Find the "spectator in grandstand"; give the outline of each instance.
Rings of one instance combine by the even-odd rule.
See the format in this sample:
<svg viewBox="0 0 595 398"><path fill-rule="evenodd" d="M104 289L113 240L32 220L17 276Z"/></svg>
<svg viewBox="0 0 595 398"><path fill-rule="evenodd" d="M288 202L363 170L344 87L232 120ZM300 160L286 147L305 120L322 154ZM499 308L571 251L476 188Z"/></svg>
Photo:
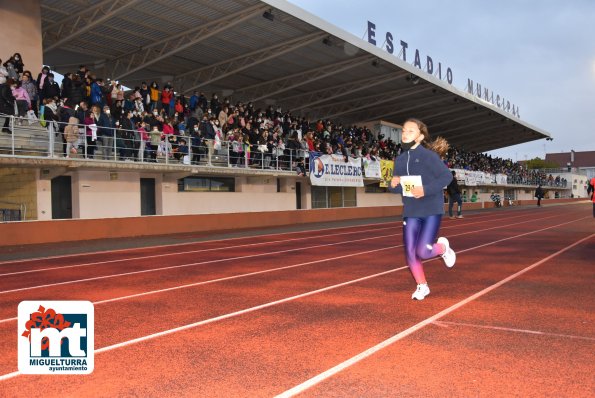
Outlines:
<svg viewBox="0 0 595 398"><path fill-rule="evenodd" d="M58 124L52 122L58 122L59 120L58 104L57 104L55 99L51 97L44 99L44 108L43 117L45 121L47 130L49 130L53 128L56 133L58 132Z"/></svg>
<svg viewBox="0 0 595 398"><path fill-rule="evenodd" d="M173 95L173 93L170 89L167 85L161 93L161 105L165 115L169 115L170 107L170 103L172 99Z"/></svg>
<svg viewBox="0 0 595 398"><path fill-rule="evenodd" d="M300 159L297 164L296 167L296 172L298 176L302 177L306 175L306 171L303 159Z"/></svg>
<svg viewBox="0 0 595 398"><path fill-rule="evenodd" d="M108 105L103 106L103 112L101 113L98 125L98 137L97 141L98 147L101 150L103 159L106 160L113 158L113 148L116 124L116 120L114 118L111 114L111 111Z"/></svg>
<svg viewBox="0 0 595 398"><path fill-rule="evenodd" d="M535 191L534 197L538 198L537 199L537 206L540 207L541 205L541 201L544 196L544 192L540 183Z"/></svg>
<svg viewBox="0 0 595 398"><path fill-rule="evenodd" d="M72 126L67 129L66 128L72 123L76 124L78 120L75 116L75 110L66 104L61 101L58 110L59 120L59 124L58 131L61 133L63 145L63 157L69 157L69 151L72 146L78 139L78 127L76 130L76 138ZM74 121L70 119L75 119Z"/></svg>
<svg viewBox="0 0 595 398"><path fill-rule="evenodd" d="M74 107L79 104L85 97L85 89L84 84L78 74L74 74L70 74L71 78L68 84L63 83L62 94L62 98L65 102L65 103L71 107Z"/></svg>
<svg viewBox="0 0 595 398"><path fill-rule="evenodd" d="M452 179L452 175L441 159L448 149L448 145L445 140L440 138L430 142L429 131L424 123L416 119L409 119L403 124L402 135L402 145L404 152L394 161L394 173L390 185L394 192L402 194L403 198L403 236L406 260L417 286L412 299L423 300L430 292L423 268L422 260L441 255L447 267L453 267L456 261L456 254L450 247L448 239L441 237L436 240L444 211L443 204L443 187L449 184ZM421 180L421 185L412 185L411 176L418 176Z"/></svg>
<svg viewBox="0 0 595 398"><path fill-rule="evenodd" d="M190 148L192 156L192 163L197 164L201 161L201 156L204 152L204 146L203 139L201 131L201 126L203 122L201 122L201 125L195 124L190 131Z"/></svg>
<svg viewBox="0 0 595 398"><path fill-rule="evenodd" d="M111 109L111 113L116 121L119 121L123 116L124 112L123 105L123 101L119 100L118 100L112 105Z"/></svg>
<svg viewBox="0 0 595 398"><path fill-rule="evenodd" d="M143 162L145 158L145 152L148 141L149 142L150 138L146 130L146 123L143 121L138 121L136 124L135 143L135 147L138 147L137 157L137 161Z"/></svg>
<svg viewBox="0 0 595 398"><path fill-rule="evenodd" d="M39 96L38 100L40 105L42 104L44 98L44 93L43 88L45 85L47 81L49 72L49 67L45 66L44 66L38 76L36 81L38 94Z"/></svg>
<svg viewBox="0 0 595 398"><path fill-rule="evenodd" d="M177 147L174 151L174 158L179 161L182 162L184 161L184 156L188 156L189 152L188 146L185 138L181 138Z"/></svg>
<svg viewBox="0 0 595 398"><path fill-rule="evenodd" d="M149 160L150 161L156 162L157 154L157 150L161 142L162 133L155 124L149 132L149 142L147 146L147 152Z"/></svg>
<svg viewBox="0 0 595 398"><path fill-rule="evenodd" d="M18 81L20 77L20 75L16 70L14 64L14 59L11 57L10 59L5 62L4 62L3 66L5 67L7 72L8 78L12 78L13 80Z"/></svg>
<svg viewBox="0 0 595 398"><path fill-rule="evenodd" d="M54 74L50 72L48 74L42 89L42 95L44 99L52 99L56 100L60 99L60 87L54 79Z"/></svg>
<svg viewBox="0 0 595 398"><path fill-rule="evenodd" d="M299 139L298 132L294 130L287 142L285 146L291 160L291 166L295 165L301 157L301 145Z"/></svg>
<svg viewBox="0 0 595 398"><path fill-rule="evenodd" d="M78 103L78 106L75 106L75 117L79 120L79 124L83 124L88 112L88 105L86 101L83 100Z"/></svg>
<svg viewBox="0 0 595 398"><path fill-rule="evenodd" d="M193 113L196 109L198 105L198 99L199 99L197 90L196 92L195 90L193 94L190 98L189 101L189 110Z"/></svg>
<svg viewBox="0 0 595 398"><path fill-rule="evenodd" d="M155 126L157 126L159 131L163 129L163 125L164 119L161 115L157 109L154 109L151 115L146 115L144 119L145 123L149 124L148 125L148 127L151 131Z"/></svg>
<svg viewBox="0 0 595 398"><path fill-rule="evenodd" d="M0 122L3 121L2 126L2 132L11 134L11 131L9 127L10 123L10 117L4 117L3 115L13 116L15 108L15 99L12 93L12 89L16 87L16 82L14 79L8 78L4 83L0 84Z"/></svg>
<svg viewBox="0 0 595 398"><path fill-rule="evenodd" d="M134 127L132 119L133 115L132 111L125 111L119 122L119 125L117 125L116 136L116 147L118 150L120 160L132 160L135 140L134 133Z"/></svg>
<svg viewBox="0 0 595 398"><path fill-rule="evenodd" d="M27 92L31 103L30 108L34 111L36 115L38 114L37 105L37 88L35 83L32 79L30 71L25 71L21 78L22 86Z"/></svg>
<svg viewBox="0 0 595 398"><path fill-rule="evenodd" d="M94 158L95 154L97 138L97 132L101 115L101 108L97 105L92 105L91 109L92 110L85 115L84 123L86 127L86 139L87 143L86 152L86 158Z"/></svg>
<svg viewBox="0 0 595 398"><path fill-rule="evenodd" d="M159 87L157 83L153 81L150 86L150 109L152 111L158 109L158 105L160 97Z"/></svg>
<svg viewBox="0 0 595 398"><path fill-rule="evenodd" d="M163 134L167 136L172 136L175 134L175 130L173 125L173 121L170 117L165 117L162 129Z"/></svg>
<svg viewBox="0 0 595 398"><path fill-rule="evenodd" d="M218 99L218 98L217 94L213 93L209 106L209 107L214 115L218 115L221 110L221 105Z"/></svg>
<svg viewBox="0 0 595 398"><path fill-rule="evenodd" d="M22 125L27 112L31 107L31 101L28 94L27 90L23 87L21 81L17 81L14 89L12 89L12 93L16 101L18 113L17 116L23 119L17 120L17 124Z"/></svg>
<svg viewBox="0 0 595 398"><path fill-rule="evenodd" d="M80 81L85 81L88 75L88 70L85 65L81 65L80 64L79 69L77 72L78 77L79 75Z"/></svg>
<svg viewBox="0 0 595 398"><path fill-rule="evenodd" d="M63 77L63 79L61 85L61 98L65 100L69 97L65 95L71 92L73 87L72 78L73 74L71 72L67 72Z"/></svg>
<svg viewBox="0 0 595 398"><path fill-rule="evenodd" d="M5 84L8 77L8 72L4 66L2 65L2 61L0 58L0 84Z"/></svg>
<svg viewBox="0 0 595 398"><path fill-rule="evenodd" d="M91 76L87 76L84 81L85 95L84 99L88 102L87 103L91 104L91 90L93 82L93 80Z"/></svg>
<svg viewBox="0 0 595 398"><path fill-rule="evenodd" d="M91 83L91 101L90 101L92 105L97 105L101 109L105 103L103 88L104 84L103 79L99 78Z"/></svg>
<svg viewBox="0 0 595 398"><path fill-rule="evenodd" d="M173 158L173 147L171 143L167 138L162 136L157 148L157 159L162 161L166 161L166 159L170 159Z"/></svg>
<svg viewBox="0 0 595 398"><path fill-rule="evenodd" d="M228 114L228 107L224 105L221 110L218 114L218 118L219 126L221 126L222 129L225 129L227 126Z"/></svg>
<svg viewBox="0 0 595 398"><path fill-rule="evenodd" d="M457 205L457 218L463 218L462 213L462 206L461 191L458 184L456 177L456 172L452 170L452 181L448 185L446 190L448 194L449 200L449 216L451 219L454 218L453 210L453 206L456 201Z"/></svg>
<svg viewBox="0 0 595 398"><path fill-rule="evenodd" d="M24 62L22 57L20 53L15 53L11 58L13 62L14 67L19 76L23 74L24 70Z"/></svg>
<svg viewBox="0 0 595 398"><path fill-rule="evenodd" d="M77 144L79 137L78 120L75 116L71 116L68 121L64 128L63 135L63 142L65 143L64 156L66 157L70 157L77 154Z"/></svg>
<svg viewBox="0 0 595 398"><path fill-rule="evenodd" d="M142 114L149 108L145 108L143 102L141 98L135 98L134 95L130 95L128 100L126 101L127 105L123 106L125 110L132 110L136 111L137 114ZM158 116L158 112L156 108L155 110L156 111Z"/></svg>

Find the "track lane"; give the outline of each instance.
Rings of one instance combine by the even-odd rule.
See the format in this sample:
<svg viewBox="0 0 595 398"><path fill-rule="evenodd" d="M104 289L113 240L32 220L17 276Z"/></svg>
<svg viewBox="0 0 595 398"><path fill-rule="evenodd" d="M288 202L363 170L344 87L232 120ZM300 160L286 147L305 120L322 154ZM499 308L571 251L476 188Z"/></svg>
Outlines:
<svg viewBox="0 0 595 398"><path fill-rule="evenodd" d="M404 294L407 295L411 293L408 291ZM408 282L407 285L410 285L410 282ZM433 293L434 295L434 291L433 289Z"/></svg>

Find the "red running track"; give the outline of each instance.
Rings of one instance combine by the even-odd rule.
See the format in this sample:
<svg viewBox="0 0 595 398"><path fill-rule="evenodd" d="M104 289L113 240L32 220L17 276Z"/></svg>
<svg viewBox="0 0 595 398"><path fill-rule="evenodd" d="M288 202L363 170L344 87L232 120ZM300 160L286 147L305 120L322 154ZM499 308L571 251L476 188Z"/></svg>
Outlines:
<svg viewBox="0 0 595 398"><path fill-rule="evenodd" d="M413 396L594 396L595 293L594 292L595 225L589 204L575 204L540 208L500 209L477 213L460 220L444 219L441 234L448 237L459 258L455 267L448 271L439 259L426 261L426 272L432 292L422 303L410 300L415 285L404 263L400 222L395 222L322 229L147 248L103 252L0 263L0 396L9 396L116 396L287 397L296 395L346 397ZM91 300L95 306L95 370L91 375L49 376L20 375L17 370L16 307L21 300Z"/></svg>

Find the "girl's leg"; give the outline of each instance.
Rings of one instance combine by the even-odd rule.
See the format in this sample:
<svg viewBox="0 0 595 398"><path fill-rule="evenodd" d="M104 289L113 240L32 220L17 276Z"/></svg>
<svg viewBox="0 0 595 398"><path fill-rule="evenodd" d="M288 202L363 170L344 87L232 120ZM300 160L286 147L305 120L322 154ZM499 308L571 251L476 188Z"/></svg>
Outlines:
<svg viewBox="0 0 595 398"><path fill-rule="evenodd" d="M444 245L436 243L436 238L441 222L441 215L434 215L423 218L416 218L408 217L404 219L403 226L403 232L406 260L413 277L418 284L427 284L423 268L422 260L438 256L444 254L445 250Z"/></svg>
<svg viewBox="0 0 595 398"><path fill-rule="evenodd" d="M411 273L417 284L427 284L421 260L417 256L417 247L419 238L423 224L423 219L419 218L405 217L403 223L403 236L406 261Z"/></svg>
<svg viewBox="0 0 595 398"><path fill-rule="evenodd" d="M422 219L422 227L417 241L416 254L419 259L429 259L444 254L446 248L442 244L436 243L437 235L440 227L442 215L432 215Z"/></svg>

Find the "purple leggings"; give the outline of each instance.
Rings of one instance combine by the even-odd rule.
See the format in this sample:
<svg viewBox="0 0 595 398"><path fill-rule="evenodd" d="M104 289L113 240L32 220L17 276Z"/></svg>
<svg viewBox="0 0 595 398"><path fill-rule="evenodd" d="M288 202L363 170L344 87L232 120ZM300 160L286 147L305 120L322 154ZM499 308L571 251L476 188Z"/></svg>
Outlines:
<svg viewBox="0 0 595 398"><path fill-rule="evenodd" d="M437 234L440 226L442 215L433 215L421 218L409 217L404 218L403 225L403 235L405 250L406 261L413 276L417 283L426 283L422 260L428 259L443 254L444 250L443 246L436 244Z"/></svg>

